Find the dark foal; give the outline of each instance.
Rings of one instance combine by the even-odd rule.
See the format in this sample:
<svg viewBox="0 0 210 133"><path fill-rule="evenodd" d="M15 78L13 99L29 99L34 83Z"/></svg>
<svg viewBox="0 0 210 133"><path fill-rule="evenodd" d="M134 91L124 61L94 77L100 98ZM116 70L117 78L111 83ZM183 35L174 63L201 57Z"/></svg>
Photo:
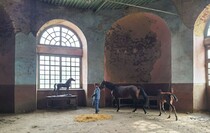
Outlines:
<svg viewBox="0 0 210 133"><path fill-rule="evenodd" d="M59 92L60 88L64 88L63 87L67 89L65 90L70 90L69 89L69 88L71 85L71 81L76 81L72 78L69 79L65 82L67 83L62 83L54 84L54 91L56 91L56 95L58 95L58 90ZM69 95L69 91L68 91L68 95Z"/></svg>
<svg viewBox="0 0 210 133"><path fill-rule="evenodd" d="M164 103L165 105L165 103L169 105L169 114L168 118L170 118L171 112L173 108L173 110L177 121L178 119L178 117L176 113L176 109L174 105L173 104L174 99L177 103L178 99L174 93L173 92L173 88L171 92L164 92L161 90L159 90L159 95L158 93L159 99L159 108L160 112L159 116L161 116L162 112L161 111L162 109L165 113Z"/></svg>

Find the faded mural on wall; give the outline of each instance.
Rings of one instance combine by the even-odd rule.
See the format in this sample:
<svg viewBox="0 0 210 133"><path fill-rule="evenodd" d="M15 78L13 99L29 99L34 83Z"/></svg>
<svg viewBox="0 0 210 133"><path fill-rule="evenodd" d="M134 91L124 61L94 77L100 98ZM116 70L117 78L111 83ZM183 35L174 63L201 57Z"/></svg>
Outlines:
<svg viewBox="0 0 210 133"><path fill-rule="evenodd" d="M156 33L155 33L151 31L147 33L145 37L134 38L133 40L131 32L126 30L122 28L124 27L117 25L116 27L112 27L110 31L107 35L105 52L106 54L109 58L106 59L108 67L110 67L115 70L109 71L114 75L112 76L117 75L116 79L117 78L120 78L122 82L124 80L132 79L132 77L139 77L139 79L135 82L139 82L141 81L146 82L150 80L151 78L150 73L156 60L159 58L161 53L160 48L161 44L157 37Z"/></svg>
<svg viewBox="0 0 210 133"><path fill-rule="evenodd" d="M106 36L105 51L104 50L105 56L105 79L117 83L146 83L151 82L153 77L158 77L163 79L162 81L166 83L170 82L170 74L171 70L170 61L170 48L168 42L170 41L164 41L165 36L164 35L164 31L160 24L154 19L152 19L141 14L136 14L133 16L128 16L127 19L123 19L119 21L112 25ZM161 73L165 76L158 75L157 74ZM167 45L166 48L162 46ZM154 69L156 63L157 67ZM152 76L156 74L157 76ZM166 52L162 51L165 50ZM167 79L168 81L164 80Z"/></svg>

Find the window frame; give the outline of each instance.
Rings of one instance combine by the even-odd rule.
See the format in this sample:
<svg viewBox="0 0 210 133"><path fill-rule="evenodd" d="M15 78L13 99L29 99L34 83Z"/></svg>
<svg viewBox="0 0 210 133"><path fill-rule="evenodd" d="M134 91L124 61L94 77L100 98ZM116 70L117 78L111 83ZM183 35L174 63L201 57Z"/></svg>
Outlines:
<svg viewBox="0 0 210 133"><path fill-rule="evenodd" d="M43 29L40 33L37 39L39 45L49 46L60 47L77 48L81 48L82 50L82 44L80 39L76 32L71 28L61 24L55 24L57 25L53 24L55 25L51 25ZM80 47L71 47L59 45L54 45L40 44L40 42L41 38L45 31L46 31L51 28L53 28L54 27L62 27L67 29L74 33L74 36L75 34L80 44ZM62 33L62 30L60 30L60 33ZM61 38L61 36L59 37ZM59 40L61 41L61 39Z"/></svg>
<svg viewBox="0 0 210 133"><path fill-rule="evenodd" d="M204 30L204 41L205 55L205 73L206 83L206 87L210 87L210 80L209 75L210 77L210 71L208 67L208 63L210 63L210 58L208 58L208 50L210 50L210 33L208 36L208 31L210 31L210 20L209 18L206 24L206 26Z"/></svg>
<svg viewBox="0 0 210 133"><path fill-rule="evenodd" d="M38 42L36 51L37 49L38 63L38 83L38 90L51 90L54 88L40 88L40 66L39 61L40 55L55 56L59 56L60 60L63 57L71 57L69 58L75 57L80 59L80 74L79 88L72 88L75 89L81 89L82 87L82 59L83 53L81 40L80 39L76 32L72 29L64 25L60 25L61 24L57 25L52 25L47 27L42 30L37 38L37 42ZM40 40L44 32L48 29L53 27L55 26L59 26L61 28L63 27L68 29L69 30L75 34L80 44L80 47L73 47L58 45L60 46L54 45L52 45L40 44ZM62 67L60 63L60 68ZM60 73L62 73L61 71L60 69ZM61 78L58 80L62 80ZM62 35L61 33L60 35ZM49 85L50 87L50 84Z"/></svg>
<svg viewBox="0 0 210 133"><path fill-rule="evenodd" d="M210 35L208 35L208 29L210 32L210 19L209 19L204 30L204 35L205 39L208 38L210 38Z"/></svg>
<svg viewBox="0 0 210 133"><path fill-rule="evenodd" d="M210 58L208 58L208 51L210 51L210 44L206 44L205 47L205 68L206 82L207 87L210 87L210 77L209 79L210 73L210 66L207 65L210 64Z"/></svg>

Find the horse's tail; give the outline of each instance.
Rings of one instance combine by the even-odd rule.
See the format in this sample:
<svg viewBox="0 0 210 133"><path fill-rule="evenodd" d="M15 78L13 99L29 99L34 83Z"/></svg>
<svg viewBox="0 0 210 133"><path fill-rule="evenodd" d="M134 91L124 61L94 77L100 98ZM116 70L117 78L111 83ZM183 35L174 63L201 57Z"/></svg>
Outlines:
<svg viewBox="0 0 210 133"><path fill-rule="evenodd" d="M56 86L57 84L55 82L54 87L54 91L56 91Z"/></svg>
<svg viewBox="0 0 210 133"><path fill-rule="evenodd" d="M145 107L149 107L149 98L147 94L143 88L142 86L138 87L140 88L140 94L143 96L144 100L144 105Z"/></svg>
<svg viewBox="0 0 210 133"><path fill-rule="evenodd" d="M171 94L172 97L173 95L173 97L177 103L178 99L175 94Z"/></svg>

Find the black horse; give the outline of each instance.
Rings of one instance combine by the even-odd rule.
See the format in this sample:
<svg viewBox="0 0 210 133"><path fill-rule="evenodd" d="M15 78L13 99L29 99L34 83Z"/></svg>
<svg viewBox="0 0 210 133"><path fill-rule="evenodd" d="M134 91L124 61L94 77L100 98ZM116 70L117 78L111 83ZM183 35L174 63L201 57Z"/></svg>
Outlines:
<svg viewBox="0 0 210 133"><path fill-rule="evenodd" d="M54 91L56 91L56 95L57 95L59 90L61 89L59 88L65 87L67 91L68 89L69 90L70 85L71 87L71 81L75 81L75 79L71 78L67 80L66 83L62 83L54 84ZM68 95L69 95L69 91L68 90Z"/></svg>
<svg viewBox="0 0 210 133"><path fill-rule="evenodd" d="M143 108L145 114L147 113L145 109L145 107L148 107L149 101L148 97L143 88L141 87L137 88L139 87L132 85L122 86L116 85L110 82L106 81L102 81L101 85L100 83L100 88L106 88L110 90L111 90L112 95L114 98L117 104L117 112L118 112L120 107L119 106L119 98L122 98L131 96L133 100L134 104L134 108L135 107L133 111L134 113L137 109L138 99L140 94L142 95L144 99L144 103Z"/></svg>

